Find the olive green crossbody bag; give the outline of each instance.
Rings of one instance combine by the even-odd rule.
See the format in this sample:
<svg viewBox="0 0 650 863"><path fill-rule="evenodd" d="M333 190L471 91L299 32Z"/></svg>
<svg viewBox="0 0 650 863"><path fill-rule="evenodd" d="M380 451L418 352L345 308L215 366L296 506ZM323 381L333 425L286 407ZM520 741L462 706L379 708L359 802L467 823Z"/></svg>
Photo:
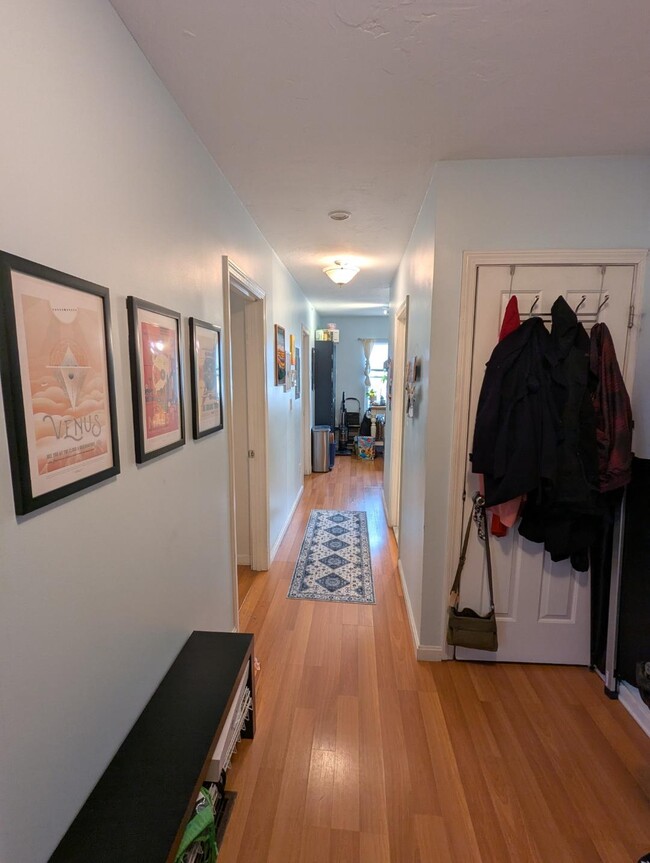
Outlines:
<svg viewBox="0 0 650 863"><path fill-rule="evenodd" d="M493 582L488 530L484 498L477 492L473 498L473 502L464 536L457 570L450 594L448 614L447 644L455 646L495 652L498 648L497 627L495 612ZM489 612L483 616L470 608L458 609L461 575L465 562L472 522L476 521L479 538L484 540L485 547L490 604Z"/></svg>

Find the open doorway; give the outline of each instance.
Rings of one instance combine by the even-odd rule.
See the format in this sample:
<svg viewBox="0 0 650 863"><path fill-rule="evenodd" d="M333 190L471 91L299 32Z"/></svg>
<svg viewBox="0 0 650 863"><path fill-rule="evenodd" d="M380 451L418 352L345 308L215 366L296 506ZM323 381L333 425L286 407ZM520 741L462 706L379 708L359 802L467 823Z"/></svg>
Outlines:
<svg viewBox="0 0 650 863"><path fill-rule="evenodd" d="M239 607L254 579L254 573L268 569L270 559L268 485L268 421L266 380L265 293L224 255L223 262L224 296L224 355L226 414L229 442L230 517L231 529L231 563L233 582L233 627L238 628Z"/></svg>
<svg viewBox="0 0 650 863"><path fill-rule="evenodd" d="M405 386L406 351L408 328L408 296L400 306L395 317L394 340L392 408L391 447L389 509L389 520L399 547L399 541L401 509L401 481L405 403L404 395Z"/></svg>

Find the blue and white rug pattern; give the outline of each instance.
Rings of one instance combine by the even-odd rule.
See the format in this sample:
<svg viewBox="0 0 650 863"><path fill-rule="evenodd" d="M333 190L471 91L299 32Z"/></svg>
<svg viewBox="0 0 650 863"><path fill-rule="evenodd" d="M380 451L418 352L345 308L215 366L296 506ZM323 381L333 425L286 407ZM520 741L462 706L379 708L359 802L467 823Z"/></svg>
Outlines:
<svg viewBox="0 0 650 863"><path fill-rule="evenodd" d="M366 514L362 511L312 510L305 533L288 594L289 598L371 604L375 602Z"/></svg>

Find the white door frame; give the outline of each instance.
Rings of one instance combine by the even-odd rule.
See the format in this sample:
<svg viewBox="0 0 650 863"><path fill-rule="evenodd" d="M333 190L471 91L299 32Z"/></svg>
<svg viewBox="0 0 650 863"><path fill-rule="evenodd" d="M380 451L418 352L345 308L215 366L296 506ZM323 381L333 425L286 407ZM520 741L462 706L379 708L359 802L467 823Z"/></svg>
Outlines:
<svg viewBox="0 0 650 863"><path fill-rule="evenodd" d="M401 509L401 479L403 452L403 439L405 404L405 371L407 350L408 330L409 296L407 296L396 312L394 320L393 343L394 347L392 400L391 409L391 440L389 510L390 526L392 527L399 545Z"/></svg>
<svg viewBox="0 0 650 863"><path fill-rule="evenodd" d="M469 403L478 270L481 266L568 266L621 265L634 266L633 303L638 309L641 305L646 261L648 250L643 249L573 250L537 250L515 251L464 252L463 260L454 419L452 439L451 470L448 509L450 516L447 536L446 559L447 577L444 581L441 605L442 631L446 630L448 595L454 575L461 538L463 505L462 496L466 467L465 460L469 432ZM635 315L635 324L631 329L626 356L626 384L630 385L634 371L638 328ZM452 649L446 647L446 657L451 659Z"/></svg>
<svg viewBox="0 0 650 863"><path fill-rule="evenodd" d="M303 476L312 474L311 429L311 336L310 332L303 323L301 327L301 370L300 393L302 401L301 407L302 413L302 442L303 464Z"/></svg>
<svg viewBox="0 0 650 863"><path fill-rule="evenodd" d="M236 630L239 626L237 563L235 473L232 361L230 315L230 289L238 291L248 300L244 315L247 382L248 444L254 456L249 459L251 566L252 570L267 570L270 564L269 508L268 483L268 412L266 358L266 293L227 257L222 256L224 320L224 387L226 422L228 437L231 556L231 568L233 584L233 623Z"/></svg>

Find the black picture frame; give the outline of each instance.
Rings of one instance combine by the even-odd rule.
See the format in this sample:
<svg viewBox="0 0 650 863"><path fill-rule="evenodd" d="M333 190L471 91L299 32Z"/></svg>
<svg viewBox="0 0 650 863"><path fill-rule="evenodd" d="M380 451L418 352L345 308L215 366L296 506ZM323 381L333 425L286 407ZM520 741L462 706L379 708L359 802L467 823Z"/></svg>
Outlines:
<svg viewBox="0 0 650 863"><path fill-rule="evenodd" d="M117 424L109 291L105 287L6 252L0 252L0 368L9 450L15 510L17 515L25 515L115 476L120 472L118 428Z"/></svg>
<svg viewBox="0 0 650 863"><path fill-rule="evenodd" d="M190 367L193 439L197 440L224 429L221 363L221 328L190 316L189 321L190 345Z"/></svg>
<svg viewBox="0 0 650 863"><path fill-rule="evenodd" d="M129 348L136 462L140 464L185 445L185 437L182 336L180 313L130 295L127 299L129 331Z"/></svg>

